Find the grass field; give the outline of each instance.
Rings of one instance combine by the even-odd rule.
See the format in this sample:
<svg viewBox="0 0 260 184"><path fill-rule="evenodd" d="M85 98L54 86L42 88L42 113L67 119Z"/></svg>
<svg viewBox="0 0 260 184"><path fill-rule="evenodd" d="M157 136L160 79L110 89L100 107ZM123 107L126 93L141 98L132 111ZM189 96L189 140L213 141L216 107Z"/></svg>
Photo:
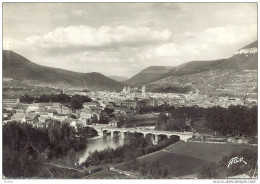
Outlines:
<svg viewBox="0 0 260 184"><path fill-rule="evenodd" d="M123 175L125 174L120 174L114 171L108 170L103 170L99 172L88 176L84 177L84 179L134 179L129 176Z"/></svg>
<svg viewBox="0 0 260 184"><path fill-rule="evenodd" d="M244 148L253 149L257 151L257 147L255 147L247 145L223 144L202 143L201 143L184 142L168 148L165 150L175 154L187 156L203 160L209 162L217 162L223 158L225 156L229 155L234 151L240 151L244 149Z"/></svg>
<svg viewBox="0 0 260 184"><path fill-rule="evenodd" d="M172 169L171 169L170 173L171 177L178 177L195 173L198 166L206 162L217 162L234 151L239 151L245 148L253 149L257 152L257 147L245 145L220 144L202 143L182 142L180 143L160 151L156 153L142 158L137 160L144 162L150 162L158 160L166 165L170 165ZM123 170L125 169L125 165L121 165L115 168Z"/></svg>

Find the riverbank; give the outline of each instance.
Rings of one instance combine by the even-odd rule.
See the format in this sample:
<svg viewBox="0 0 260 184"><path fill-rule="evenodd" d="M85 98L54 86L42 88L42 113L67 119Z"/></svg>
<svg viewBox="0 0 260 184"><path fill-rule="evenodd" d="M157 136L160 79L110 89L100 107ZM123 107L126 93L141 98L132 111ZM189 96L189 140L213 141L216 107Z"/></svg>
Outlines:
<svg viewBox="0 0 260 184"><path fill-rule="evenodd" d="M106 179L110 178L115 179L143 179L141 178L143 177L138 174L127 171L124 170L120 168L120 166L124 166L125 164L129 163L129 161L121 163L112 165L110 167L104 166L104 169L100 171L84 177L84 179L93 179L97 178L102 179ZM179 141L177 142L172 144L166 147L154 152L136 158L137 160L142 159L146 157L151 156L155 154L160 152L165 149L170 148L184 141Z"/></svg>

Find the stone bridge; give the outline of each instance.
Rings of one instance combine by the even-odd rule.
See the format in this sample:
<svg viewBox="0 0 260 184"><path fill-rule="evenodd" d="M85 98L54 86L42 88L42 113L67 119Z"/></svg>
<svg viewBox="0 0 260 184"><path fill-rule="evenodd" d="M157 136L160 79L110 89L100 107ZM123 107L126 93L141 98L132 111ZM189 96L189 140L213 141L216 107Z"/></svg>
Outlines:
<svg viewBox="0 0 260 184"><path fill-rule="evenodd" d="M98 135L100 135L104 137L107 136L108 132L111 136L111 138L121 135L121 138L124 138L127 133L138 133L143 134L144 138L148 135L152 135L153 141L158 144L158 140L159 136L167 136L167 138L170 138L172 136L177 136L181 139L180 140L186 141L193 136L193 132L180 132L166 131L154 130L150 129L134 128L120 128L108 126L106 126L100 125L102 126L96 125L86 125L95 129L98 133Z"/></svg>

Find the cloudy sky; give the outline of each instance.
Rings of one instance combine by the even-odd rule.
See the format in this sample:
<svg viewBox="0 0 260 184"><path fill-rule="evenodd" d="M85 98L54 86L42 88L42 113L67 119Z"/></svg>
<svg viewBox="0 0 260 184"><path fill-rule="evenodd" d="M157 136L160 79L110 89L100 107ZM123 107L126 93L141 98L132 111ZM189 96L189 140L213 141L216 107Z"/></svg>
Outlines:
<svg viewBox="0 0 260 184"><path fill-rule="evenodd" d="M193 60L210 60L230 57L238 49L252 42L257 40L257 3L252 3L3 3L3 49L12 50L38 64L85 73L94 71L107 75L117 75L131 77L146 67L155 65L174 66Z"/></svg>

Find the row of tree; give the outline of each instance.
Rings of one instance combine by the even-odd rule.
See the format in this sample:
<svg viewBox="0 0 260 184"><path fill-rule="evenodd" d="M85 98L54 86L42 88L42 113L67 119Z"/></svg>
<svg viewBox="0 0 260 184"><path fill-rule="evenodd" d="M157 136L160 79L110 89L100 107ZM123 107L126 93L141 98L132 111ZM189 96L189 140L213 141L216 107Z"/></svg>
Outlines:
<svg viewBox="0 0 260 184"><path fill-rule="evenodd" d="M164 163L163 163L158 159L154 161L146 161L142 162L135 159L136 160L131 161L127 164L125 169L130 171L133 172L137 172L141 174L144 178L154 179L167 178L170 173L171 168L172 170L171 166Z"/></svg>
<svg viewBox="0 0 260 184"><path fill-rule="evenodd" d="M78 109L82 108L83 103L86 102L91 102L92 100L90 97L86 96L76 95L70 96L66 94L62 94L53 94L47 95L49 94L44 94L38 97L32 97L26 94L20 97L20 101L26 103L31 103L35 102L42 103L52 102L56 102L69 105L74 109Z"/></svg>
<svg viewBox="0 0 260 184"><path fill-rule="evenodd" d="M169 111L168 116L164 113L160 113L157 122L157 129L171 131L193 131L193 125L195 121L199 120L203 120L205 127L209 128L213 131L216 131L223 135L231 135L235 136L248 135L253 136L257 135L257 105L251 108L244 106L230 106L227 108L223 108L218 106L216 107L205 108L193 107L184 107L174 108L173 110Z"/></svg>

